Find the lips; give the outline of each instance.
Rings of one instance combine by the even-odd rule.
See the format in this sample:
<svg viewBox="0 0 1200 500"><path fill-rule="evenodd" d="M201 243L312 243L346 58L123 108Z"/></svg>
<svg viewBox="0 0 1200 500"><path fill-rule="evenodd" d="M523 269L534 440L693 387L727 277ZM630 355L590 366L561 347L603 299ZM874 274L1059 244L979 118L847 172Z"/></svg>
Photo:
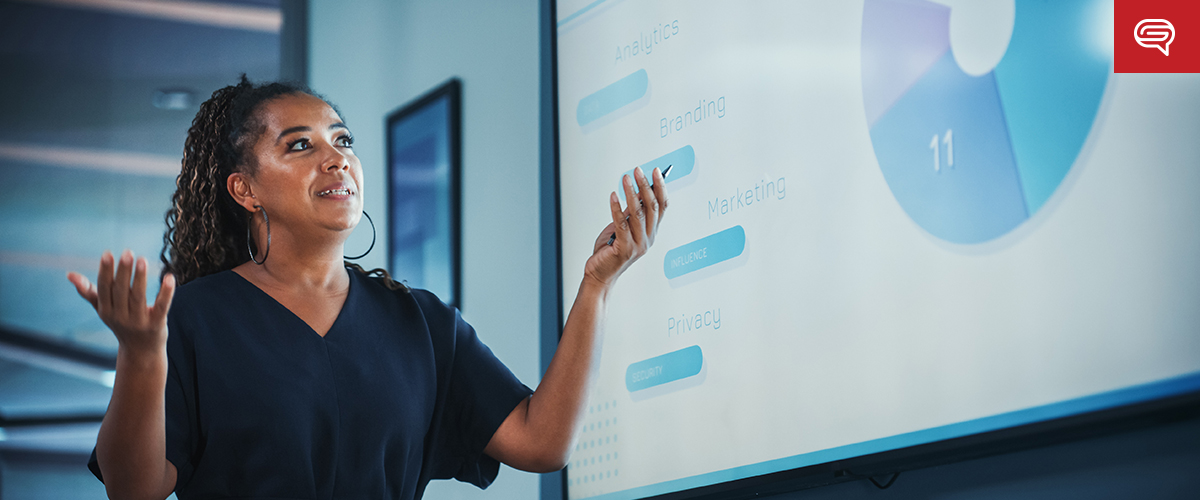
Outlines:
<svg viewBox="0 0 1200 500"><path fill-rule="evenodd" d="M327 186L322 190L317 193L317 197L340 196L349 196L355 194L353 188L345 184L338 183Z"/></svg>

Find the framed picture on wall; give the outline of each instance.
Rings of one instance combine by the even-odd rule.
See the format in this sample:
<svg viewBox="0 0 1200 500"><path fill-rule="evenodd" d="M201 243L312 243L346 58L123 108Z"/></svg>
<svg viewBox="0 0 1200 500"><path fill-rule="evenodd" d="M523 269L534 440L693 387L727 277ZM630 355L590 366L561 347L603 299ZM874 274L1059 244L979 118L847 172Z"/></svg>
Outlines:
<svg viewBox="0 0 1200 500"><path fill-rule="evenodd" d="M389 231L387 246L389 270L395 279L406 282L410 287L428 289L445 302L456 307L462 307L460 254L461 84L458 79L452 79L389 114L386 121Z"/></svg>

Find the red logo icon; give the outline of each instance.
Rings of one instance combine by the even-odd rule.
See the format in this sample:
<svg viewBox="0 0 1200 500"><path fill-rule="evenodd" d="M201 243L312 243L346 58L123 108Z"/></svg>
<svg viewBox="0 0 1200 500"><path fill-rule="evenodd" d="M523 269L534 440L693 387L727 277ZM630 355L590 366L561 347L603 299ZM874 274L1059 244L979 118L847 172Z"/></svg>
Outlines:
<svg viewBox="0 0 1200 500"><path fill-rule="evenodd" d="M1114 71L1118 73L1200 73L1200 2L1193 0L1115 0L1114 33Z"/></svg>

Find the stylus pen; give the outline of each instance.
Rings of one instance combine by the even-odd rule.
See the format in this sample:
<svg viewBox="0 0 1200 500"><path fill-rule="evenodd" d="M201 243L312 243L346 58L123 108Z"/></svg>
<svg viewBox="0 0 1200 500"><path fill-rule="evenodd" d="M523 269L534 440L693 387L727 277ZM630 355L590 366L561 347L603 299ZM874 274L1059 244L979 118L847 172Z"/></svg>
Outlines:
<svg viewBox="0 0 1200 500"><path fill-rule="evenodd" d="M673 165L674 164L670 164L666 169L662 171L662 176L665 184L667 176ZM611 245L615 240L615 230L606 244ZM630 219L627 215L626 220ZM641 200L638 201L641 203Z"/></svg>

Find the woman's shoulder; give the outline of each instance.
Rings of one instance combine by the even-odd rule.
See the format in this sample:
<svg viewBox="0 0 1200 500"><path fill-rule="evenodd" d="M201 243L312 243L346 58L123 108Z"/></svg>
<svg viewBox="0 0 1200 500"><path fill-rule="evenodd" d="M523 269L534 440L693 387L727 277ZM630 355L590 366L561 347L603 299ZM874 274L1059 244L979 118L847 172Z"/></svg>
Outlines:
<svg viewBox="0 0 1200 500"><path fill-rule="evenodd" d="M181 340L189 345L198 337L209 338L214 331L221 332L229 327L229 318L245 311L248 302L247 291L236 281L243 279L231 270L226 270L197 278L178 286L174 293L168 313L169 343Z"/></svg>
<svg viewBox="0 0 1200 500"><path fill-rule="evenodd" d="M261 311L261 299L255 295L260 292L255 286L232 270L224 270L197 278L178 286L174 293L168 314L168 323L176 329L202 331L225 328L231 319L255 314Z"/></svg>
<svg viewBox="0 0 1200 500"><path fill-rule="evenodd" d="M355 285L359 286L366 295L392 300L398 300L404 302L415 302L422 305L426 304L431 294L425 290L409 287L406 283L397 281L388 276L383 274L378 270L367 271L357 266L347 266L346 269L354 279Z"/></svg>
<svg viewBox="0 0 1200 500"><path fill-rule="evenodd" d="M440 330L446 328L453 328L456 320L457 310L452 306L444 302L435 294L425 289L409 287L405 284L396 282L387 277L369 275L360 270L351 268L350 272L355 276L367 295L374 297L378 300L393 302L386 308L397 314L404 314L407 310L420 315L431 330Z"/></svg>
<svg viewBox="0 0 1200 500"><path fill-rule="evenodd" d="M172 310L178 304L186 307L195 306L200 306L207 303L236 296L244 292L238 286L237 280L245 280L231 270L225 270L194 279L177 287L172 302Z"/></svg>

